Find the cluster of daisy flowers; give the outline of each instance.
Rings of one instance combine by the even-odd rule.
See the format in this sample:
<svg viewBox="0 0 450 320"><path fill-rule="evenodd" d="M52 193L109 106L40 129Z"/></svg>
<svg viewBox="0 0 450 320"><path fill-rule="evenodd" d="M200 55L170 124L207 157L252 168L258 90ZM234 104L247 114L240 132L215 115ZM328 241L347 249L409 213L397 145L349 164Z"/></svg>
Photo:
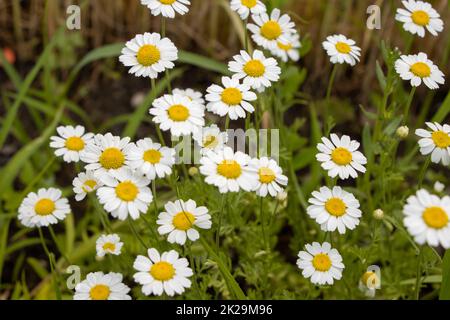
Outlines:
<svg viewBox="0 0 450 320"><path fill-rule="evenodd" d="M222 78L220 84L212 84L206 90L206 95L191 89L176 89L154 100L148 111L159 130L169 133L173 137L192 136L201 149L200 172L205 178L205 183L215 186L220 193L245 191L254 192L261 197L281 195L289 180L275 160L265 157L255 158L226 146L229 137L214 123L207 124L206 111L231 120L246 118L257 111L255 103L264 92L280 79L281 71L278 61L299 61L300 37L291 18L276 8L269 13L261 0L230 0L231 9L237 12L251 33L251 38L260 48L254 51L242 50L227 64L232 76ZM58 136L51 137L50 147L66 162L83 162L85 170L72 180L76 201L83 201L89 194L95 194L100 204L114 218L135 220L147 213L154 197L149 185L157 179L168 178L174 170L175 150L148 138L133 142L128 138L105 134L86 133L82 126L57 127ZM181 294L192 285L189 279L193 274L187 259L174 250L160 253L154 248L149 248L145 256L139 255L134 262L134 280L141 285L144 295ZM419 244L450 246L449 197L439 198L421 189L416 196L410 196L404 210L404 224ZM170 39L157 33L139 34L126 43L119 59L132 75L154 79L174 68L178 57L178 49ZM357 198L339 186L324 186L312 193L307 210L308 216L318 224L322 231L343 234L359 225L362 212ZM211 216L205 206L197 206L196 201L178 199L166 203L156 222L159 234L166 236L168 242L181 245L200 239L199 229L210 229L212 225ZM318 144L316 158L331 179L354 179L365 172L366 158L359 150L360 144L346 135L340 137L333 133ZM305 278L318 285L331 285L342 277L344 266L341 254L327 242L314 242L298 253L297 264ZM19 219L27 227L45 227L64 219L71 211L68 201L57 188L48 188L29 193L19 208ZM93 272L87 275L86 279L77 285L74 299L130 299L130 288L123 283L123 275L116 273ZM432 90L445 82L443 74L423 52L416 55L403 55L395 62L395 69L402 79L408 80L414 88L423 83ZM438 13L428 4L418 0L402 1L406 9L398 9L396 19L404 23L405 30L423 37L426 29L434 36L444 28ZM426 123L432 131L418 130L420 150L424 154L431 154L431 161L448 165L450 161L450 126L436 123ZM354 41L341 34L327 36L322 45L333 64L355 65L360 61L361 50ZM161 15L164 19L186 14L189 10L190 0L140 0L156 16ZM120 255L125 245L117 234L103 234L96 241L97 256Z"/></svg>

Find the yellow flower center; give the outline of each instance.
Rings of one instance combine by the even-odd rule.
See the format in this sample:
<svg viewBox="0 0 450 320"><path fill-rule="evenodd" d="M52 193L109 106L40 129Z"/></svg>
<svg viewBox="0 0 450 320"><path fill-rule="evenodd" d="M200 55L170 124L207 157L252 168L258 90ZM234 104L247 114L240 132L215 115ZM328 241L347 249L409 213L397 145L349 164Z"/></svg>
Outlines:
<svg viewBox="0 0 450 320"><path fill-rule="evenodd" d="M178 122L184 121L188 119L190 114L189 109L183 105L177 104L179 105L174 105L169 108L168 111L168 115L171 120Z"/></svg>
<svg viewBox="0 0 450 320"><path fill-rule="evenodd" d="M173 278L174 274L175 274L175 270L172 264L169 263L164 261L161 261L156 263L151 266L150 273L155 280L162 281L167 281Z"/></svg>
<svg viewBox="0 0 450 320"><path fill-rule="evenodd" d="M217 146L219 142L215 135L207 135L203 140L203 147L211 149L215 148Z"/></svg>
<svg viewBox="0 0 450 320"><path fill-rule="evenodd" d="M412 13L411 17L414 23L420 26L427 26L430 20L428 13L422 10L417 10Z"/></svg>
<svg viewBox="0 0 450 320"><path fill-rule="evenodd" d="M290 43L286 44L281 43L283 42L278 41L277 43L278 47L282 50L287 51L291 50L293 47L294 46Z"/></svg>
<svg viewBox="0 0 450 320"><path fill-rule="evenodd" d="M110 294L110 288L107 286L102 284L98 284L96 285L90 289L90 296L92 300L107 300Z"/></svg>
<svg viewBox="0 0 450 320"><path fill-rule="evenodd" d="M121 167L124 163L125 159L124 155L120 149L113 147L104 150L101 155L99 161L103 168L108 169L117 169Z"/></svg>
<svg viewBox="0 0 450 320"><path fill-rule="evenodd" d="M334 216L339 217L345 214L346 210L346 206L343 200L339 198L330 198L325 204L325 208L329 214Z"/></svg>
<svg viewBox="0 0 450 320"><path fill-rule="evenodd" d="M245 6L250 9L254 7L255 5L256 7L257 1L258 0L241 0L241 4L244 6Z"/></svg>
<svg viewBox="0 0 450 320"><path fill-rule="evenodd" d="M319 271L324 272L328 271L331 267L331 261L328 255L323 253L322 253L314 256L312 263L315 269Z"/></svg>
<svg viewBox="0 0 450 320"><path fill-rule="evenodd" d="M331 155L332 161L339 165L346 165L350 164L353 158L353 157L350 151L345 148L340 147L335 149L334 149Z"/></svg>
<svg viewBox="0 0 450 320"><path fill-rule="evenodd" d="M97 184L95 180L86 180L83 185L82 190L87 193L91 192L95 188Z"/></svg>
<svg viewBox="0 0 450 320"><path fill-rule="evenodd" d="M194 215L188 212L184 211L177 213L173 218L172 222L176 229L185 231L192 228L193 224L196 220Z"/></svg>
<svg viewBox="0 0 450 320"><path fill-rule="evenodd" d="M376 284L378 281L376 273L372 271L366 271L361 278L361 282L367 287L369 288L373 288L377 285Z"/></svg>
<svg viewBox="0 0 450 320"><path fill-rule="evenodd" d="M46 198L42 198L44 199L40 199L35 205L35 208L34 208L37 215L42 216L46 216L52 214L55 209L55 204L53 200Z"/></svg>
<svg viewBox="0 0 450 320"><path fill-rule="evenodd" d="M75 151L79 151L84 149L85 144L83 140L79 137L75 136L74 137L70 137L65 141L65 145L68 150Z"/></svg>
<svg viewBox="0 0 450 320"><path fill-rule="evenodd" d="M112 251L114 251L116 247L114 243L112 243L108 242L103 245L103 250L108 251L114 252Z"/></svg>
<svg viewBox="0 0 450 320"><path fill-rule="evenodd" d="M269 168L265 167L263 167L259 169L259 179L261 183L268 184L272 182L276 179L276 176L273 170Z"/></svg>
<svg viewBox="0 0 450 320"><path fill-rule="evenodd" d="M449 219L448 215L442 208L438 207L430 207L426 209L425 209L422 216L424 221L430 228L439 229L443 228L444 227L448 224Z"/></svg>
<svg viewBox="0 0 450 320"><path fill-rule="evenodd" d="M143 66L147 67L152 65L159 61L161 57L161 55L160 51L156 46L152 45L143 45L139 50L137 54L137 61Z"/></svg>
<svg viewBox="0 0 450 320"><path fill-rule="evenodd" d="M269 40L274 40L278 38L282 33L282 31L281 27L278 22L271 20L267 22L261 27L261 31L260 31L262 36Z"/></svg>
<svg viewBox="0 0 450 320"><path fill-rule="evenodd" d="M143 160L152 164L156 164L160 162L162 155L160 151L154 149L150 149L146 151L145 151L143 156Z"/></svg>
<svg viewBox="0 0 450 320"><path fill-rule="evenodd" d="M440 148L445 148L443 149L450 147L450 138L449 134L442 131L436 131L432 133L432 139L435 145Z"/></svg>
<svg viewBox="0 0 450 320"><path fill-rule="evenodd" d="M259 60L251 60L247 62L244 67L244 72L248 75L255 78L263 76L265 72L265 67L263 63Z"/></svg>
<svg viewBox="0 0 450 320"><path fill-rule="evenodd" d="M340 53L345 54L349 54L351 51L351 47L347 44L343 42L337 42L335 46L337 51Z"/></svg>
<svg viewBox="0 0 450 320"><path fill-rule="evenodd" d="M217 173L229 179L235 179L239 177L241 175L242 171L241 166L236 161L232 160L225 160L217 166Z"/></svg>
<svg viewBox="0 0 450 320"><path fill-rule="evenodd" d="M120 182L116 187L115 190L117 197L126 202L129 202L135 200L139 192L139 190L135 184L130 181Z"/></svg>
<svg viewBox="0 0 450 320"><path fill-rule="evenodd" d="M221 97L223 102L228 105L237 105L241 103L242 99L242 95L241 91L235 88L227 88L222 92Z"/></svg>
<svg viewBox="0 0 450 320"><path fill-rule="evenodd" d="M418 63L414 63L410 68L410 71L416 76L422 78L429 77L431 73L431 70L429 66L425 63L421 62L416 62Z"/></svg>

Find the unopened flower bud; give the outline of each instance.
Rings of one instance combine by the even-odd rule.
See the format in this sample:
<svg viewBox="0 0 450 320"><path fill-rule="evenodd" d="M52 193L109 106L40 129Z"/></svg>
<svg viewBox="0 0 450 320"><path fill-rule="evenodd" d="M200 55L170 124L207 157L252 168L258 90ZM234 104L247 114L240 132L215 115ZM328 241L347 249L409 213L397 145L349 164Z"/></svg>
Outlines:
<svg viewBox="0 0 450 320"><path fill-rule="evenodd" d="M188 170L188 172L190 176L194 176L198 174L199 172L198 168L196 167L190 167Z"/></svg>
<svg viewBox="0 0 450 320"><path fill-rule="evenodd" d="M409 134L409 128L406 126L402 126L397 129L396 133L399 138L403 139L407 138L407 137Z"/></svg>
<svg viewBox="0 0 450 320"><path fill-rule="evenodd" d="M378 220L382 220L384 218L384 214L383 210L379 209L375 209L373 213L373 217Z"/></svg>
<svg viewBox="0 0 450 320"><path fill-rule="evenodd" d="M288 196L287 192L283 190L284 191L280 191L277 195L276 197L279 202L282 202L286 200Z"/></svg>

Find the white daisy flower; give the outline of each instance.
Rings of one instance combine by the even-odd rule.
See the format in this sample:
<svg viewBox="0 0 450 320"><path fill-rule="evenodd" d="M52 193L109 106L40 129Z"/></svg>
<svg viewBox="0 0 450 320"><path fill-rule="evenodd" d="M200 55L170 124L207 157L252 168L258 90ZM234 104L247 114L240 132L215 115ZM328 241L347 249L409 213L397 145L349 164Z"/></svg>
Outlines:
<svg viewBox="0 0 450 320"><path fill-rule="evenodd" d="M266 88L270 87L272 82L278 82L281 70L277 62L274 58L265 58L264 53L256 49L251 57L247 52L242 50L239 55L233 57L234 61L230 61L228 65L230 71L234 73L233 78L244 79L244 84L261 92Z"/></svg>
<svg viewBox="0 0 450 320"><path fill-rule="evenodd" d="M52 224L56 224L59 220L64 220L65 218L71 211L68 200L62 197L62 193L59 189L51 188L48 189L40 188L37 193L31 192L24 198L18 210L19 213L18 218L23 225L27 227L37 227L48 226Z"/></svg>
<svg viewBox="0 0 450 320"><path fill-rule="evenodd" d="M210 151L200 159L200 173L206 176L205 182L219 188L220 193L237 192L241 189L245 191L255 191L257 184L257 175L249 169L248 165L251 160L249 156L239 151L235 153L230 147L227 146L218 152Z"/></svg>
<svg viewBox="0 0 450 320"><path fill-rule="evenodd" d="M204 127L200 130L193 134L193 138L201 148L201 154L205 154L211 151L218 151L224 148L228 140L228 136L226 132L221 132L219 127L215 124L208 127Z"/></svg>
<svg viewBox="0 0 450 320"><path fill-rule="evenodd" d="M421 1L407 0L409 1L401 1L406 9L398 8L395 18L398 21L403 23L404 30L409 32L412 34L416 34L420 37L424 37L426 28L433 36L437 36L439 32L443 31L444 24L440 17L439 13L429 3Z"/></svg>
<svg viewBox="0 0 450 320"><path fill-rule="evenodd" d="M191 282L188 278L194 274L186 258L179 258L179 254L174 250L163 252L161 256L156 249L152 248L148 250L148 257L140 255L136 258L133 266L138 272L134 274L134 280L138 283L142 285L142 292L146 295L162 295L164 291L169 296L173 296L176 294L183 294L186 288L190 288Z"/></svg>
<svg viewBox="0 0 450 320"><path fill-rule="evenodd" d="M322 245L316 241L311 244L306 245L306 251L300 251L298 255L297 265L302 271L302 275L306 278L311 278L311 283L319 285L332 285L335 280L340 280L342 277L342 272L345 267L342 261L342 257L337 250L331 247L330 243L324 242Z"/></svg>
<svg viewBox="0 0 450 320"><path fill-rule="evenodd" d="M172 90L172 92L174 95L176 94L187 97L192 101L204 107L205 101L202 93L189 88L187 89L180 89L176 88Z"/></svg>
<svg viewBox="0 0 450 320"><path fill-rule="evenodd" d="M287 36L284 42L277 41L277 45L273 48L271 50L272 55L279 57L282 61L287 62L289 59L296 62L300 59L300 55L299 48L301 48L300 35L297 33Z"/></svg>
<svg viewBox="0 0 450 320"><path fill-rule="evenodd" d="M245 84L241 84L238 78L222 77L222 81L223 87L213 84L207 90L208 93L205 97L208 102L207 106L207 110L222 117L228 115L231 120L235 120L246 117L246 111L249 113L253 113L255 109L249 101L253 101L257 100L257 96L254 92L250 91L250 86Z"/></svg>
<svg viewBox="0 0 450 320"><path fill-rule="evenodd" d="M113 217L124 221L129 215L134 220L139 219L140 213L144 214L147 212L149 205L152 201L153 197L149 187L150 180L141 174L127 167L115 171L111 171L102 175L100 179L104 185L97 190L97 194L99 201L107 212L110 212Z"/></svg>
<svg viewBox="0 0 450 320"><path fill-rule="evenodd" d="M317 148L321 152L316 155L316 159L320 162L323 169L328 171L328 175L332 178L339 176L340 179L356 178L358 175L357 171L364 173L366 170L364 166L367 162L366 157L361 152L357 151L360 145L360 143L354 140L351 140L349 136L343 135L340 139L335 133L330 135L331 140L325 137L322 137L322 143L317 144Z"/></svg>
<svg viewBox="0 0 450 320"><path fill-rule="evenodd" d="M257 44L265 49L270 50L277 46L277 41L285 42L287 36L296 32L295 27L295 23L291 21L290 17L286 14L282 15L279 9L274 9L270 16L265 12L259 15L252 15L252 19L256 24L250 23L246 27L253 33L252 38Z"/></svg>
<svg viewBox="0 0 450 320"><path fill-rule="evenodd" d="M165 212L161 212L158 217L157 224L160 225L158 232L162 235L168 234L168 242L173 243L177 243L181 245L185 244L187 238L192 241L199 239L200 235L196 228L206 229L210 229L212 224L211 221L211 217L208 213L208 209L203 206L197 208L195 200L189 200L185 202L182 200L177 200L174 202L169 201L165 206Z"/></svg>
<svg viewBox="0 0 450 320"><path fill-rule="evenodd" d="M153 79L157 78L159 73L163 72L167 69L171 69L175 66L173 62L178 59L178 50L169 38L161 38L161 35L157 33L147 33L137 35L131 40L127 42L121 53L122 53L119 59L126 67L130 67L129 72L130 74L134 74L139 77L148 77Z"/></svg>
<svg viewBox="0 0 450 320"><path fill-rule="evenodd" d="M141 0L141 4L147 6L151 10L151 14L155 16L161 15L167 18L175 18L175 14L177 13L181 15L184 15L189 12L190 1L186 0Z"/></svg>
<svg viewBox="0 0 450 320"><path fill-rule="evenodd" d="M266 197L268 193L271 197L276 197L279 193L283 191L283 187L287 185L288 181L288 177L284 176L281 168L276 161L267 157L261 157L260 159L256 158L252 159L249 164L249 169L257 174L256 194L262 197Z"/></svg>
<svg viewBox="0 0 450 320"><path fill-rule="evenodd" d="M92 142L94 134L90 133L85 133L85 128L79 125L75 127L68 125L70 126L61 126L56 129L59 135L60 136L52 136L51 138L50 147L55 149L55 156L62 156L64 161L69 163L72 162L78 162L80 159L80 155L85 149L86 145Z"/></svg>
<svg viewBox="0 0 450 320"><path fill-rule="evenodd" d="M99 177L109 171L115 171L124 167L128 153L132 145L129 137L122 138L118 136L113 136L110 132L104 135L98 134L94 136L94 143L91 143L86 146L86 150L81 155L81 160L86 163L85 170L92 170L97 177Z"/></svg>
<svg viewBox="0 0 450 320"><path fill-rule="evenodd" d="M450 197L446 196L442 198L431 194L424 189L420 189L416 194L409 197L403 209L403 212L405 216L403 222L409 232L418 244L422 245L426 243L431 246L436 247L440 244L446 249L450 248L450 225L449 221L450 209Z"/></svg>
<svg viewBox="0 0 450 320"><path fill-rule="evenodd" d="M241 19L244 20L248 18L250 14L255 15L259 15L266 12L266 7L262 1L258 0L231 0L230 3L231 9L239 14Z"/></svg>
<svg viewBox="0 0 450 320"><path fill-rule="evenodd" d="M173 136L189 135L196 132L201 127L205 125L204 114L204 108L191 100L187 97L175 94L176 95L165 95L155 100L152 108L150 108L149 113L154 116L153 121L160 125L161 130L166 131L170 131Z"/></svg>
<svg viewBox="0 0 450 320"><path fill-rule="evenodd" d="M87 194L99 189L97 188L103 184L99 180L95 175L93 171L83 172L79 173L77 177L74 178L73 183L73 189L75 196L76 201L81 201L85 198Z"/></svg>
<svg viewBox="0 0 450 320"><path fill-rule="evenodd" d="M307 201L311 204L307 209L308 215L316 221L320 225L322 230L328 232L332 232L337 229L340 234L345 234L346 229L353 230L359 224L362 213L361 213L359 201L351 193L347 192L337 185L331 189L324 186L319 191L315 191L311 194L314 196Z"/></svg>
<svg viewBox="0 0 450 320"><path fill-rule="evenodd" d="M161 146L159 143L155 143L149 138L138 140L130 149L130 151L127 157L127 165L133 169L140 171L144 174L151 180L158 178L162 178L171 174L172 172L172 167L175 162L175 149Z"/></svg>
<svg viewBox="0 0 450 320"><path fill-rule="evenodd" d="M446 124L442 125L436 122L432 123L427 121L426 124L432 131L428 131L424 129L417 129L415 133L421 138L418 142L420 149L421 155L426 155L431 154L431 162L436 163L442 162L443 165L448 166L450 163L450 125Z"/></svg>
<svg viewBox="0 0 450 320"><path fill-rule="evenodd" d="M425 53L420 53L416 55L402 55L395 63L395 67L396 71L403 80L410 80L411 86L418 87L423 82L428 88L433 89L438 89L440 84L445 84L445 76L433 62L429 59Z"/></svg>
<svg viewBox="0 0 450 320"><path fill-rule="evenodd" d="M330 61L334 64L338 63L341 64L346 63L352 66L354 66L359 60L361 49L355 45L355 41L347 38L342 34L336 35L328 36L326 40L322 43L323 47L327 52L330 57Z"/></svg>
<svg viewBox="0 0 450 320"><path fill-rule="evenodd" d="M86 279L76 285L73 300L131 300L131 296L129 294L130 288L123 283L123 274L111 272L105 275L103 272L95 272L87 274Z"/></svg>
<svg viewBox="0 0 450 320"><path fill-rule="evenodd" d="M121 254L121 249L123 246L123 242L120 241L120 237L116 234L109 234L107 235L102 235L97 239L96 244L96 248L97 256L100 257L104 257L106 254L119 255Z"/></svg>

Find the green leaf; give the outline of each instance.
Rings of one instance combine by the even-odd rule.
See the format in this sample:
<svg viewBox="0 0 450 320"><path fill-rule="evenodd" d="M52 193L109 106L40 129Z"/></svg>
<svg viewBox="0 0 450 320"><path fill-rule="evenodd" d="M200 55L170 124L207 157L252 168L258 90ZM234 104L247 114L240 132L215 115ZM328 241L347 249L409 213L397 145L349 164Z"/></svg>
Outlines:
<svg viewBox="0 0 450 320"><path fill-rule="evenodd" d="M183 63L189 64L195 66L208 70L213 71L220 73L224 75L229 75L231 74L226 64L221 63L214 60L201 55L196 54L189 52L183 51L179 51L179 61Z"/></svg>
<svg viewBox="0 0 450 320"><path fill-rule="evenodd" d="M0 149L2 149L10 131L13 123L16 117L23 100L32 83L38 74L43 65L54 46L54 42L52 40L47 46L37 61L35 65L31 71L27 76L24 81L20 86L18 96L13 105L11 109L9 110L1 129L0 130Z"/></svg>
<svg viewBox="0 0 450 320"><path fill-rule="evenodd" d="M442 122L447 116L450 112L450 92L449 92L446 97L444 101L437 112L432 119L433 122Z"/></svg>
<svg viewBox="0 0 450 320"><path fill-rule="evenodd" d="M442 270L443 275L442 276L442 281L440 293L439 298L441 300L450 300L450 249L448 249L445 253L443 261Z"/></svg>
<svg viewBox="0 0 450 320"><path fill-rule="evenodd" d="M0 66L2 66L6 73L17 89L21 86L21 80L20 76L15 69L7 60L4 55L2 50L0 50Z"/></svg>

